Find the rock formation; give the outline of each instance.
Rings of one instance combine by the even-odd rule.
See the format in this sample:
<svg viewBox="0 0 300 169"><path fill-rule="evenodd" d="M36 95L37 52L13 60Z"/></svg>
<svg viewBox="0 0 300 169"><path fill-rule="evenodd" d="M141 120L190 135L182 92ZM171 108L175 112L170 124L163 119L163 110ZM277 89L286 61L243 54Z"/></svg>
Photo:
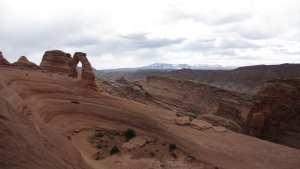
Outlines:
<svg viewBox="0 0 300 169"><path fill-rule="evenodd" d="M18 61L13 63L13 66L22 67L36 69L40 69L39 66L38 66L34 63L29 61L25 56L21 56Z"/></svg>
<svg viewBox="0 0 300 169"><path fill-rule="evenodd" d="M224 127L220 126L213 126L213 130L220 133L225 132L228 130Z"/></svg>
<svg viewBox="0 0 300 169"><path fill-rule="evenodd" d="M86 53L78 52L76 52L73 57L71 67L70 65L71 71L71 75L69 75L77 78L78 74L76 67L79 62L79 60L82 64L82 68L81 79L86 79L95 80L95 76L90 63L86 57Z"/></svg>
<svg viewBox="0 0 300 169"><path fill-rule="evenodd" d="M0 52L0 65L12 65L3 57L2 52Z"/></svg>
<svg viewBox="0 0 300 169"><path fill-rule="evenodd" d="M72 64L72 59L70 54L59 50L52 50L50 51L46 51L39 66L41 69L53 72L60 72L66 74L72 73L71 72L70 68Z"/></svg>
<svg viewBox="0 0 300 169"><path fill-rule="evenodd" d="M185 116L186 117L176 117L174 120L176 124L184 126L182 125L189 125L190 123L189 117Z"/></svg>
<svg viewBox="0 0 300 169"><path fill-rule="evenodd" d="M230 119L223 117L217 116L213 114L203 114L198 116L197 119L203 120L208 122L215 126L221 126L225 127L230 130L239 133L245 133L244 131L236 122L229 118Z"/></svg>
<svg viewBox="0 0 300 169"><path fill-rule="evenodd" d="M249 135L268 140L300 149L300 78L288 78L286 79L276 79L267 81L263 88L262 88L255 93L253 97L253 105L247 119L248 131Z"/></svg>
<svg viewBox="0 0 300 169"><path fill-rule="evenodd" d="M190 122L191 127L199 130L205 130L210 128L214 126L213 125L207 122L202 120L195 119Z"/></svg>

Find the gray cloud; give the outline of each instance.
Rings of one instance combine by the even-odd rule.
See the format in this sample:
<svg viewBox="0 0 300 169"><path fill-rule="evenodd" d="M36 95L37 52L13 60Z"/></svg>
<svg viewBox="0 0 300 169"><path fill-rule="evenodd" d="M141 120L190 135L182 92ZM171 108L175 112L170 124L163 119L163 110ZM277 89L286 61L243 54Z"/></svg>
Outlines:
<svg viewBox="0 0 300 169"><path fill-rule="evenodd" d="M169 11L164 21L168 20L170 22L178 22L179 20L190 19L194 20L196 22L204 23L211 26L217 26L235 23L242 22L243 22L253 17L254 15L251 13L247 12L235 13L222 15L210 14L208 15L203 13L201 14L193 14L183 11L175 9L173 9Z"/></svg>
<svg viewBox="0 0 300 169"><path fill-rule="evenodd" d="M174 39L174 40L166 38L162 39L158 38L150 39L145 36L148 34L144 33L139 33L141 34L132 34L124 36L119 36L121 37L128 40L132 43L138 47L136 48L157 48L164 47L168 46L182 43L185 39L183 38Z"/></svg>
<svg viewBox="0 0 300 169"><path fill-rule="evenodd" d="M246 40L242 39L222 39L219 44L218 48L233 48L237 49L250 48L261 48L262 46L257 45L250 42Z"/></svg>
<svg viewBox="0 0 300 169"><path fill-rule="evenodd" d="M247 29L241 30L239 31L239 35L244 38L249 39L257 40L264 39L269 39L277 37L281 34L281 31L276 29L277 28L273 28L273 30L266 30L268 31L260 30Z"/></svg>

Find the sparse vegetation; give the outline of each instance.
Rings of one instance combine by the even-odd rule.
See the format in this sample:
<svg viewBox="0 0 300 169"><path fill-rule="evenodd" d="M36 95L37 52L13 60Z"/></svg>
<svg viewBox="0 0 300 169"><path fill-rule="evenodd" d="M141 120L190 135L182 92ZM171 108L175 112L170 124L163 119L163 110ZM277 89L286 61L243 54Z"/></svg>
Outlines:
<svg viewBox="0 0 300 169"><path fill-rule="evenodd" d="M169 151L171 151L175 149L176 148L176 144L170 144L169 147Z"/></svg>
<svg viewBox="0 0 300 169"><path fill-rule="evenodd" d="M125 137L128 139L130 139L134 137L135 136L135 132L132 128L131 130L129 127L125 133Z"/></svg>
<svg viewBox="0 0 300 169"><path fill-rule="evenodd" d="M175 158L177 158L177 155L173 152L169 154L171 155Z"/></svg>
<svg viewBox="0 0 300 169"><path fill-rule="evenodd" d="M120 152L120 151L117 146L114 146L110 151L111 156L112 155L116 153Z"/></svg>
<svg viewBox="0 0 300 169"><path fill-rule="evenodd" d="M98 145L98 149L102 148L102 145Z"/></svg>
<svg viewBox="0 0 300 169"><path fill-rule="evenodd" d="M218 169L218 167L214 167L214 169Z"/></svg>

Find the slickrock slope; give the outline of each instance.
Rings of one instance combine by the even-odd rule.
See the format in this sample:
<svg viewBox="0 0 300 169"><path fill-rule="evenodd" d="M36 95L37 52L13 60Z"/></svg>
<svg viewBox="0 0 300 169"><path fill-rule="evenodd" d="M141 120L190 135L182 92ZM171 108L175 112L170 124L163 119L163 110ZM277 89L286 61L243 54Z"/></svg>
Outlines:
<svg viewBox="0 0 300 169"><path fill-rule="evenodd" d="M41 69L53 72L59 72L67 74L71 73L70 66L71 68L72 62L71 54L58 50L52 50L50 51L46 51L39 66Z"/></svg>
<svg viewBox="0 0 300 169"><path fill-rule="evenodd" d="M25 56L21 56L18 61L13 63L13 66L22 67L36 69L40 69L39 66L38 66L34 63L29 61Z"/></svg>
<svg viewBox="0 0 300 169"><path fill-rule="evenodd" d="M40 168L47 169L51 169L55 168L60 169L88 169L90 168L81 157L80 152L65 139L61 134L40 122L39 127L30 121L26 115L14 108L11 104L1 97L3 93L5 98L14 97L18 97L14 92L6 87L1 85L0 108L0 137L1 135L0 144L0 168L8 168L6 169L15 168L40 169Z"/></svg>
<svg viewBox="0 0 300 169"><path fill-rule="evenodd" d="M212 128L203 131L194 129L189 126L180 126L174 123L176 113L156 107L146 105L126 99L112 96L106 93L84 87L79 83L80 79L60 75L53 73L52 76L39 70L25 69L18 69L12 67L0 67L1 99L0 133L1 137L0 155L0 168L31 168L69 168L88 168L87 164L92 168L199 168L210 169L216 166L223 169L241 168L246 169L260 168L267 169L297 168L300 164L300 150L280 145L256 138L230 131L222 133L215 132ZM95 129L99 129L123 131L129 128L134 129L140 140L158 139L168 144L175 143L178 150L184 154L178 154L178 158L166 161L154 160L150 155L151 149L140 151L142 154L135 155L122 146L124 141L116 145L121 149L120 154L110 155L103 159L95 160L92 156L100 150L89 144L88 139L96 133ZM196 161L191 163L183 155L189 155L194 156ZM106 140L111 144L115 139ZM164 146L153 144L156 148ZM162 157L170 156L169 152ZM141 149L139 146L134 149Z"/></svg>
<svg viewBox="0 0 300 169"><path fill-rule="evenodd" d="M248 131L249 135L268 140L300 149L300 82L300 78L288 78L286 79L276 79L267 81L263 88L262 88L255 93L253 97L253 106L248 116L247 125L249 126Z"/></svg>
<svg viewBox="0 0 300 169"><path fill-rule="evenodd" d="M0 65L12 65L3 57L2 52L0 52Z"/></svg>

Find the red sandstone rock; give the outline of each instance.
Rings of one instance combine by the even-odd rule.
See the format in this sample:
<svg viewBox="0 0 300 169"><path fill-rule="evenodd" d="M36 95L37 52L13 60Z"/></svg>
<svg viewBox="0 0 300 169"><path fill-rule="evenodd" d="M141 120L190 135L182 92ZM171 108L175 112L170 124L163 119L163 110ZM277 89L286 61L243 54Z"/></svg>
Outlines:
<svg viewBox="0 0 300 169"><path fill-rule="evenodd" d="M198 116L197 119L202 120L203 120L210 123L215 126L222 126L232 131L239 133L244 133L244 130L234 121L228 118L217 116L213 114L203 114Z"/></svg>
<svg viewBox="0 0 300 169"><path fill-rule="evenodd" d="M70 67L72 63L72 59L70 54L59 50L53 50L49 51L46 51L44 55L43 56L42 62L41 62L39 67L44 70L47 70L53 72L61 72L67 74L71 73Z"/></svg>
<svg viewBox="0 0 300 169"><path fill-rule="evenodd" d="M259 90L254 94L253 99L253 105L247 119L248 131L249 135L272 141L278 143L284 144L293 147L300 148L300 92L300 78L288 78L286 79L278 79L270 80Z"/></svg>
<svg viewBox="0 0 300 169"><path fill-rule="evenodd" d="M213 130L216 132L223 133L221 132L225 132L228 130L224 127L220 126L213 126Z"/></svg>
<svg viewBox="0 0 300 169"><path fill-rule="evenodd" d="M2 52L0 52L0 65L12 65L3 57Z"/></svg>
<svg viewBox="0 0 300 169"><path fill-rule="evenodd" d="M213 125L207 122L202 120L195 119L190 122L191 127L199 130L205 130L210 128L214 126Z"/></svg>
<svg viewBox="0 0 300 169"><path fill-rule="evenodd" d="M76 77L78 76L78 73L76 67L79 62L79 60L82 64L82 70L81 79L88 79L95 80L95 76L91 65L87 58L86 57L86 53L78 52L76 52L73 57L72 62L71 70L72 72L71 76Z"/></svg>
<svg viewBox="0 0 300 169"><path fill-rule="evenodd" d="M190 123L189 117L185 116L187 117L176 117L174 120L176 124L181 125L189 125Z"/></svg>
<svg viewBox="0 0 300 169"><path fill-rule="evenodd" d="M13 66L22 67L36 69L40 69L39 66L38 66L34 63L29 61L25 56L21 56L18 61L13 63Z"/></svg>

